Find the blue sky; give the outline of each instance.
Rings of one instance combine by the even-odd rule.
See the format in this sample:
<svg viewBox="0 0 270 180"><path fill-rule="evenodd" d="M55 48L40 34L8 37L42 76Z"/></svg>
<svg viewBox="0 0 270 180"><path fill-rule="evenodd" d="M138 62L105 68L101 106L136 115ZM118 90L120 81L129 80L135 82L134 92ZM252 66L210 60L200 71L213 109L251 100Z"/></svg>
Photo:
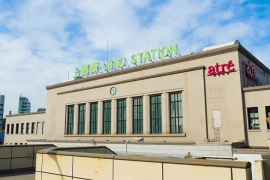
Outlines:
<svg viewBox="0 0 270 180"><path fill-rule="evenodd" d="M18 98L21 93L29 98L32 104L32 112L41 107L46 107L46 86L68 80L68 71L71 77L75 68L96 61L107 61L107 39L109 46L109 59L125 57L131 54L163 46L177 43L182 55L190 54L190 39L192 52L199 52L206 46L237 40L267 66L270 66L269 50L270 46L270 1L255 1L239 0L233 1L221 0L217 1L211 0L168 0L162 1L140 0L120 0L110 1L101 0L97 1L85 0L0 0L0 57L1 61L0 68L0 94L6 95L5 108L5 115L10 111L17 114Z"/></svg>

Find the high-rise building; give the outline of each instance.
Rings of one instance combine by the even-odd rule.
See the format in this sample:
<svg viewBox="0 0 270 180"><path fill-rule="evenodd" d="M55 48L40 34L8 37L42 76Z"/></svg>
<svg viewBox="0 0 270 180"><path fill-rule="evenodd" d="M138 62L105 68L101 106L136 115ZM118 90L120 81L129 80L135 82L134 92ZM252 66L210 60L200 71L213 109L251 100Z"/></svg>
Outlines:
<svg viewBox="0 0 270 180"><path fill-rule="evenodd" d="M26 97L20 96L19 99L18 113L21 114L26 113L30 113L31 105L31 103L30 103L28 98Z"/></svg>
<svg viewBox="0 0 270 180"><path fill-rule="evenodd" d="M4 104L5 96L4 95L0 95L0 134L3 128L2 124L3 126L3 120L4 108Z"/></svg>

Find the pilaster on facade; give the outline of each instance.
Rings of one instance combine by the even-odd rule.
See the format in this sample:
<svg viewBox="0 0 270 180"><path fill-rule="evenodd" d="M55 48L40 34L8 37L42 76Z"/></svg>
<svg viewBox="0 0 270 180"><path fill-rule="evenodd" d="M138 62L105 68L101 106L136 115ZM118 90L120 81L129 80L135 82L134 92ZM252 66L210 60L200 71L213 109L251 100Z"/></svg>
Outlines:
<svg viewBox="0 0 270 180"><path fill-rule="evenodd" d="M75 104L74 107L74 121L73 119L74 123L74 135L77 135L78 133L78 122L79 108L79 104Z"/></svg>
<svg viewBox="0 0 270 180"><path fill-rule="evenodd" d="M162 101L161 100L162 104L162 134L169 134L170 132L170 128L169 124L170 126L169 110L169 101L168 103L169 97L169 93L164 93L161 95Z"/></svg>
<svg viewBox="0 0 270 180"><path fill-rule="evenodd" d="M85 115L85 134L90 134L90 116L91 116L90 112L91 114L90 109L90 103L86 103L86 107L85 112L86 110Z"/></svg>
<svg viewBox="0 0 270 180"><path fill-rule="evenodd" d="M133 105L132 98L128 97L127 99L126 110L126 132L127 130L126 134L132 134L133 132L133 108L132 109Z"/></svg>
<svg viewBox="0 0 270 180"><path fill-rule="evenodd" d="M103 134L103 102L102 101L98 101L98 123L97 127L98 129L97 134L99 135Z"/></svg>
<svg viewBox="0 0 270 180"><path fill-rule="evenodd" d="M113 135L117 134L117 100L113 99L111 102L111 134Z"/></svg>
<svg viewBox="0 0 270 180"><path fill-rule="evenodd" d="M149 111L150 103L150 96L148 95L144 95L143 98L143 105L144 103L143 108L143 134L149 134L150 132L150 115Z"/></svg>

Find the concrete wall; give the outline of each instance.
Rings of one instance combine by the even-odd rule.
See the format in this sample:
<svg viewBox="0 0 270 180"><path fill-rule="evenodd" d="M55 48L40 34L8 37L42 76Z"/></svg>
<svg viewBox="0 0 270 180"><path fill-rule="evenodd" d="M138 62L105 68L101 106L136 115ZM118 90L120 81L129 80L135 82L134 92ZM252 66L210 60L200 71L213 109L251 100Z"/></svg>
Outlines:
<svg viewBox="0 0 270 180"><path fill-rule="evenodd" d="M18 145L27 144L27 139L44 139L44 131L45 125L46 113L44 112L34 112L36 113L19 114L6 116L6 127L5 134L4 145ZM29 124L29 129L27 134L27 132L27 124ZM18 133L16 133L16 127L18 124ZM32 133L32 126L34 123L34 128ZM11 130L12 126L13 124L13 135ZM9 131L8 132L7 127L9 127ZM23 127L23 132L22 129L22 125Z"/></svg>
<svg viewBox="0 0 270 180"><path fill-rule="evenodd" d="M270 137L270 129L267 129L267 122L266 117L267 117L265 108L266 106L270 106L270 95L269 97L270 91L270 86L265 86L263 87L255 87L245 88L243 89L244 93L245 101L245 107L246 109L250 107L258 107L258 111L259 117L260 126L259 129L253 130L248 130L248 114L246 110L245 114L246 118L247 126L248 139L250 146L259 146L268 147L268 140Z"/></svg>
<svg viewBox="0 0 270 180"><path fill-rule="evenodd" d="M127 151L128 155L141 155L145 156L168 157L175 157L182 158L188 154L193 157L210 156L231 157L233 156L232 151L232 144L228 143L211 143L213 142L205 143L179 144L150 144L142 142L137 143L135 142L129 142L127 146ZM78 147L82 146L86 147L91 146L91 147L100 146L105 146L112 150L120 155L124 155L126 148L126 143L117 143L119 144L113 143L99 143L93 144L93 142L82 142L84 141L76 142L71 142L67 141L63 142L59 142L51 141L50 144L54 144L58 147ZM39 144L42 142L36 142L32 141L27 144ZM42 143L48 143L46 140Z"/></svg>
<svg viewBox="0 0 270 180"><path fill-rule="evenodd" d="M1 173L12 170L35 168L36 162L35 155L37 151L48 148L55 147L54 145L20 145L16 146L0 146L0 173Z"/></svg>
<svg viewBox="0 0 270 180"><path fill-rule="evenodd" d="M161 180L187 179L191 180L200 179L207 179L205 180L214 179L227 180L236 179L251 180L251 174L250 163L246 162L221 161L217 160L203 160L189 159L167 158L162 158L142 156L127 156L103 154L76 153L72 152L59 152L50 150L39 151L37 155L36 180L57 179L101 179L108 180L112 179L119 180L133 179Z"/></svg>

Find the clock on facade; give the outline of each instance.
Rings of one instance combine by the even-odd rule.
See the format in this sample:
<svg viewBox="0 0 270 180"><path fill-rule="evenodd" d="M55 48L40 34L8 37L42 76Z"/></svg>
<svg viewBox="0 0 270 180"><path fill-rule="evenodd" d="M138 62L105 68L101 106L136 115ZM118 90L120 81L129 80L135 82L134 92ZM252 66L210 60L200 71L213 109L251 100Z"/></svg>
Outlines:
<svg viewBox="0 0 270 180"><path fill-rule="evenodd" d="M117 88L113 87L110 89L110 93L112 96L116 94L116 89Z"/></svg>

